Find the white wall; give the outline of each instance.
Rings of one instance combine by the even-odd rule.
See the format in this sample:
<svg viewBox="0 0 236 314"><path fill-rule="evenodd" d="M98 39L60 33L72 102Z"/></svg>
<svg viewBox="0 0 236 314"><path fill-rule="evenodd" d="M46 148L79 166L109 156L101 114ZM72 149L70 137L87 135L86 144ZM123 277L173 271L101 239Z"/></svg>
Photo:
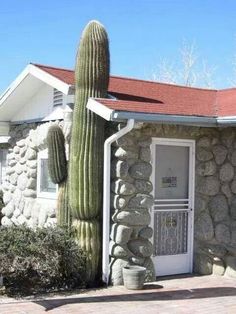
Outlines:
<svg viewBox="0 0 236 314"><path fill-rule="evenodd" d="M9 132L9 123L7 122L1 122L0 120L0 137L4 136L2 137L8 136ZM0 143L2 142L0 138Z"/></svg>
<svg viewBox="0 0 236 314"><path fill-rule="evenodd" d="M43 85L29 101L23 106L22 106L20 111L18 111L16 115L14 115L11 121L22 121L34 119L43 118L51 113L53 109L53 88L47 84L43 84Z"/></svg>

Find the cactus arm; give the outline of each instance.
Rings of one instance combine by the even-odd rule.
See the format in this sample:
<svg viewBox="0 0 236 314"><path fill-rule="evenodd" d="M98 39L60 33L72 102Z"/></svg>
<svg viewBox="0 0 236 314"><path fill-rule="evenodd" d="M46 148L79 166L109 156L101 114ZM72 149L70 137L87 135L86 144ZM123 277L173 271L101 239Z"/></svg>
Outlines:
<svg viewBox="0 0 236 314"><path fill-rule="evenodd" d="M48 162L49 174L51 178L51 179L55 184L59 184L65 181L65 180L67 176L67 164L65 150L65 141L63 133L61 129L58 125L53 125L49 128L47 136L48 156Z"/></svg>

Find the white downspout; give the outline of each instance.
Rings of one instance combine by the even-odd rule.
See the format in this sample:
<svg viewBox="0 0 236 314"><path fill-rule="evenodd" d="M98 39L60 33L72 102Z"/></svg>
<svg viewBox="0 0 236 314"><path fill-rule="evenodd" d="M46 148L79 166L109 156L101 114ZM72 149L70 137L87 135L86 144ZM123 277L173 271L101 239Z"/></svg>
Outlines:
<svg viewBox="0 0 236 314"><path fill-rule="evenodd" d="M110 230L110 187L111 153L111 144L118 139L133 129L134 125L134 119L129 119L126 126L119 131L108 138L106 140L104 144L104 165L103 200L103 240L102 263L102 277L103 281L108 285L109 279L109 252Z"/></svg>

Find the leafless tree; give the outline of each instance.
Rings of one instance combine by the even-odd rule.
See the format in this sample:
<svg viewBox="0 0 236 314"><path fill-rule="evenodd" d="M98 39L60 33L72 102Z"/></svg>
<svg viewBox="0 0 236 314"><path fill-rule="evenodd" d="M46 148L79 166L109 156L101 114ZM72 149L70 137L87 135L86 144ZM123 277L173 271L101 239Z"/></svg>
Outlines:
<svg viewBox="0 0 236 314"><path fill-rule="evenodd" d="M180 50L182 66L182 70L180 72L180 79L182 79L183 84L187 86L192 86L196 84L197 78L197 74L194 69L195 69L196 63L198 58L196 50L194 43L193 43L189 45L184 40L182 48Z"/></svg>
<svg viewBox="0 0 236 314"><path fill-rule="evenodd" d="M179 51L179 55L175 63L171 63L166 59L162 59L159 63L156 71L153 71L152 75L152 79L156 81L173 84L178 84L186 86L199 86L207 88L211 88L214 86L213 75L215 71L215 67L210 67L206 61L199 59L196 47L194 43L189 44L184 40L182 46ZM235 63L235 74L236 72L236 61Z"/></svg>
<svg viewBox="0 0 236 314"><path fill-rule="evenodd" d="M214 88L214 79L213 79L215 71L216 71L216 67L210 66L208 64L204 59L202 62L202 72L201 77L202 75L202 80L203 86L210 89L210 88Z"/></svg>
<svg viewBox="0 0 236 314"><path fill-rule="evenodd" d="M164 59L163 59L159 62L157 70L158 71L154 70L152 74L152 78L153 80L165 83L176 84L178 79L177 78L177 74L173 64L169 63L168 60Z"/></svg>

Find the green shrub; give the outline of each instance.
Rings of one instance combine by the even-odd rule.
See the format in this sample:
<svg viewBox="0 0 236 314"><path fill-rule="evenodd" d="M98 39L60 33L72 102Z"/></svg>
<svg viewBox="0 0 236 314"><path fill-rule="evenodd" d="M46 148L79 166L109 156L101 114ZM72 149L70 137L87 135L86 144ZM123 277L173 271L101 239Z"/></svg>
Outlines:
<svg viewBox="0 0 236 314"><path fill-rule="evenodd" d="M4 278L4 285L8 292L13 293L31 293L54 289L71 289L77 287L83 287L85 283L84 278L86 266L86 257L84 253L78 246L73 239L69 231L63 228L56 227L52 228L45 228L33 230L25 226L13 227L0 227L0 273Z"/></svg>

